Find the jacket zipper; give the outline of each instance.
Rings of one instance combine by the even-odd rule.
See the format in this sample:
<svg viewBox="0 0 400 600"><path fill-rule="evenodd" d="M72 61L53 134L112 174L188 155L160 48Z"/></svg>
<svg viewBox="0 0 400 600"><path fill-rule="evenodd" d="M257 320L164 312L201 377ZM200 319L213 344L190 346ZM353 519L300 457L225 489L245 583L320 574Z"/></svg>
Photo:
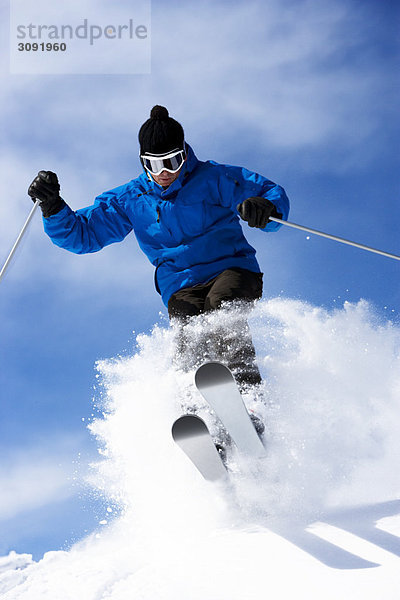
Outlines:
<svg viewBox="0 0 400 600"><path fill-rule="evenodd" d="M156 221L159 225L161 222L161 210L160 205L157 205L156 209L157 215L157 219ZM171 237L173 237L172 233L170 229L166 224L165 220L165 218L163 222L160 226L164 228L168 233Z"/></svg>

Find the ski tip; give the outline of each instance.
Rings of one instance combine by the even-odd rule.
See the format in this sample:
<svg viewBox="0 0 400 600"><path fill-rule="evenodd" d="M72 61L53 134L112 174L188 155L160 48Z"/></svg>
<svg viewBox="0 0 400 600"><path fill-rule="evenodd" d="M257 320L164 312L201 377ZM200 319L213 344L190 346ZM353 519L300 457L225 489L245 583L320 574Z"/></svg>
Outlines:
<svg viewBox="0 0 400 600"><path fill-rule="evenodd" d="M198 368L195 375L195 383L198 388L203 388L226 383L234 379L230 369L222 363L215 361L212 361L205 363Z"/></svg>
<svg viewBox="0 0 400 600"><path fill-rule="evenodd" d="M204 435L205 433L209 433L207 427L205 423L201 418L193 414L188 415L184 415L180 417L173 423L172 428L172 436L175 441L188 437L194 437L198 435Z"/></svg>

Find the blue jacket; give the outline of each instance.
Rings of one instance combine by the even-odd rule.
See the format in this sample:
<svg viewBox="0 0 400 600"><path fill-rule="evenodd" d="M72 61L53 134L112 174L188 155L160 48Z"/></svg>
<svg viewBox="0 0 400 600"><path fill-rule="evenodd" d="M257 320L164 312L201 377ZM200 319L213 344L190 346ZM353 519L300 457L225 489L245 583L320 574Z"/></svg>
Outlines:
<svg viewBox="0 0 400 600"><path fill-rule="evenodd" d="M155 284L166 306L171 295L180 289L209 281L227 268L240 267L256 272L260 272L254 249L244 237L236 206L250 196L263 196L275 204L279 213L287 220L289 201L283 189L264 177L240 167L219 164L212 161L203 162L198 160L188 145L188 157L178 178L165 190L148 177L146 172L126 184L97 196L93 205L75 212L67 205L57 214L44 219L45 231L56 245L78 254L95 252L112 243L121 241L133 230L141 248L155 267ZM281 226L271 221L263 231L275 231Z"/></svg>

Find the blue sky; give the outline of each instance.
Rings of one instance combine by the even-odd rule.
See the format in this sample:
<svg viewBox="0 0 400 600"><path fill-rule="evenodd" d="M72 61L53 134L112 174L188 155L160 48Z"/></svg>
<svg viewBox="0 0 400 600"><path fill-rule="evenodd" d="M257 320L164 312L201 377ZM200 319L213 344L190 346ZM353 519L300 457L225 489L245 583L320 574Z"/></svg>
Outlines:
<svg viewBox="0 0 400 600"><path fill-rule="evenodd" d="M391 2L273 0L234 3L214 2L152 3L152 71L150 75L37 76L8 74L8 6L1 6L1 153L0 256L5 259L32 205L25 191L39 169L50 169L59 174L63 196L74 210L91 203L97 194L130 180L140 172L136 134L154 104L162 104L182 123L187 139L199 158L239 165L255 170L284 186L292 203L290 220L399 254L399 69L398 8ZM102 509L101 501L83 492L78 484L96 450L83 420L91 416L96 360L133 352L136 332L149 331L154 323L165 319L165 309L153 287L153 269L139 249L133 236L96 254L78 257L56 248L45 235L38 215L0 290L1 389L0 430L0 555L13 549L38 555L64 546L93 528ZM379 318L397 320L400 295L398 262L285 228L269 236L244 226L247 237L254 246L264 275L266 297L282 296L302 299L327 309L364 298L374 305Z"/></svg>

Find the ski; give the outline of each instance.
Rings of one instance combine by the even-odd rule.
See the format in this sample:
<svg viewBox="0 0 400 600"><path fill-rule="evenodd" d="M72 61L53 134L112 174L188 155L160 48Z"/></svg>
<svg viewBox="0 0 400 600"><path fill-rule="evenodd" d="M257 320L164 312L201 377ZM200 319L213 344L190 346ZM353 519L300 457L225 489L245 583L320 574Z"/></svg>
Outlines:
<svg viewBox="0 0 400 600"><path fill-rule="evenodd" d="M222 461L219 453L215 445L205 422L199 416L190 414L182 416L175 421L172 427L172 435L174 440L177 444L185 453L201 473L206 480L215 481L226 477L227 473Z"/></svg>
<svg viewBox="0 0 400 600"><path fill-rule="evenodd" d="M255 457L264 457L266 453L265 448L254 427L232 373L224 364L217 362L208 362L199 367L195 375L195 385L220 420L241 453Z"/></svg>

